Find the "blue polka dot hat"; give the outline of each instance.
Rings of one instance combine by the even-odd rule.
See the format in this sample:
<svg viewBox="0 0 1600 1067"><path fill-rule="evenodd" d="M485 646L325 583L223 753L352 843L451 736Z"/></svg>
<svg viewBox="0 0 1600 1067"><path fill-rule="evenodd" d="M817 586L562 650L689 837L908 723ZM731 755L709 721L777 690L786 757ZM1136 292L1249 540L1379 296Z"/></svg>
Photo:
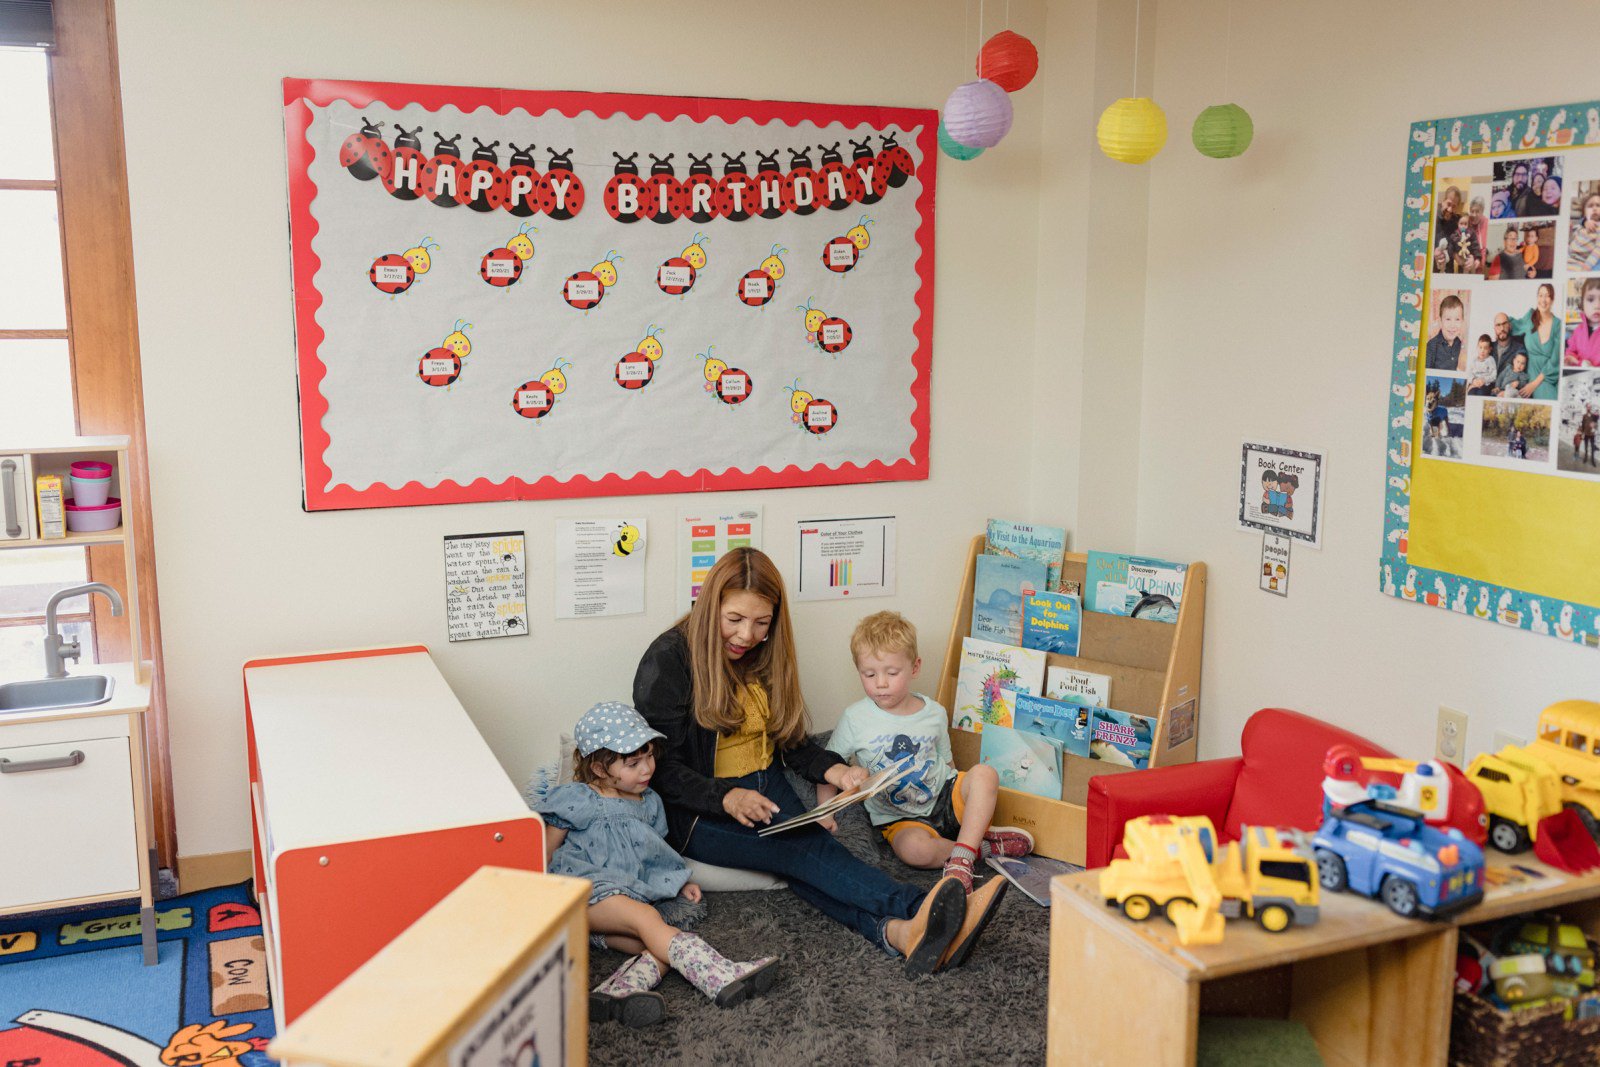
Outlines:
<svg viewBox="0 0 1600 1067"><path fill-rule="evenodd" d="M591 707L578 721L574 728L574 740L581 755L588 756L602 748L622 754L631 753L641 748L652 739L665 739L664 734L651 728L641 714L631 706L620 702L602 702Z"/></svg>

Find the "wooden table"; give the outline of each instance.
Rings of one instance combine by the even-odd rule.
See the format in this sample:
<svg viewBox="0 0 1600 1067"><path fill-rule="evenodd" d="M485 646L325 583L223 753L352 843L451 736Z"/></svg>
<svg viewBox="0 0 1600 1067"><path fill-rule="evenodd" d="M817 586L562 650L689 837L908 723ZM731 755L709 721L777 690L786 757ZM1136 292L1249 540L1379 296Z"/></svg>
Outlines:
<svg viewBox="0 0 1600 1067"><path fill-rule="evenodd" d="M1271 935L1249 920L1231 920L1221 944L1181 946L1174 927L1159 917L1137 925L1106 904L1098 889L1099 870L1060 877L1053 882L1048 1047L1051 1064L1096 1065L1186 1065L1195 1062L1200 1015L1246 1015L1295 1019L1306 1024L1328 1065L1412 1065L1446 1063L1458 927L1552 907L1572 916L1600 909L1600 874L1567 877L1555 887L1493 897L1443 923L1399 918L1380 903L1348 893L1323 893L1320 922ZM1491 855L1493 867L1513 863L1545 873L1554 873L1527 855L1516 857Z"/></svg>

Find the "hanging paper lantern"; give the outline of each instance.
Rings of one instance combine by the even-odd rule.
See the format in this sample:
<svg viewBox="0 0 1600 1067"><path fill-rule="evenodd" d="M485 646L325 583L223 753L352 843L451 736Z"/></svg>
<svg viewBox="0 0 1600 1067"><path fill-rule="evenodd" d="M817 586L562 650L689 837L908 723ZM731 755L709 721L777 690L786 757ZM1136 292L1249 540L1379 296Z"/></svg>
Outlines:
<svg viewBox="0 0 1600 1067"><path fill-rule="evenodd" d="M951 138L942 118L938 127L938 144L941 150L948 156L954 159L964 161L974 159L984 153L985 149L980 147L969 147L958 142Z"/></svg>
<svg viewBox="0 0 1600 1067"><path fill-rule="evenodd" d="M976 68L979 76L994 82L1007 92L1016 92L1030 83L1038 70L1038 54L1035 46L1028 38L1006 29L990 38L981 48Z"/></svg>
<svg viewBox="0 0 1600 1067"><path fill-rule="evenodd" d="M1199 114L1192 128L1192 140L1197 150L1207 157L1222 159L1239 156L1249 147L1253 138L1253 122L1245 110L1234 104L1209 106Z"/></svg>
<svg viewBox="0 0 1600 1067"><path fill-rule="evenodd" d="M995 147L1010 129L1013 119L1012 105L1006 91L989 79L978 79L959 86L948 97L944 110L942 123L953 141L967 147L986 148Z"/></svg>
<svg viewBox="0 0 1600 1067"><path fill-rule="evenodd" d="M1104 110L1097 124L1097 139L1102 150L1109 158L1132 164L1144 163L1155 156L1163 147L1167 137L1167 125L1163 110L1150 98L1121 98Z"/></svg>

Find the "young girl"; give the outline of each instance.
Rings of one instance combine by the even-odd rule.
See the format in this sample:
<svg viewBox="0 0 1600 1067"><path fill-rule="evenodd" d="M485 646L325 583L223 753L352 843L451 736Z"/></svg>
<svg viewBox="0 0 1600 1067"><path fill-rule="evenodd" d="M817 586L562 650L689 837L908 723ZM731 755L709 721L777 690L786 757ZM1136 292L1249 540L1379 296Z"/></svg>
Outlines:
<svg viewBox="0 0 1600 1067"><path fill-rule="evenodd" d="M689 868L665 840L667 826L661 798L648 787L655 770L656 740L665 736L651 728L633 707L611 702L594 705L574 728L576 781L557 786L537 808L546 821L547 871L591 880L588 916L591 930L606 937L607 946L635 954L590 994L591 1020L616 1019L633 1028L657 1022L664 1016L664 1000L652 990L661 982L664 966L671 966L720 1007L731 1007L770 988L775 976L774 956L740 964L725 959L700 937L669 925L658 907L679 897L697 903L702 893L689 879Z"/></svg>
<svg viewBox="0 0 1600 1067"><path fill-rule="evenodd" d="M1570 366L1600 366L1600 277L1588 277L1583 283L1579 300L1579 322L1568 337L1565 352L1565 365Z"/></svg>
<svg viewBox="0 0 1600 1067"><path fill-rule="evenodd" d="M893 955L902 957L908 978L965 962L1000 898L996 896L969 910L963 885L947 876L928 891L899 882L855 857L826 830L813 825L761 838L756 831L776 815L786 820L806 811L782 772L785 766L811 781L849 791L868 775L810 740L782 578L769 558L755 549L739 548L726 553L709 571L692 611L654 641L640 662L634 684L634 700L651 726L665 734L657 783L666 806L669 840L688 857L716 865L762 870L783 877L796 895Z"/></svg>

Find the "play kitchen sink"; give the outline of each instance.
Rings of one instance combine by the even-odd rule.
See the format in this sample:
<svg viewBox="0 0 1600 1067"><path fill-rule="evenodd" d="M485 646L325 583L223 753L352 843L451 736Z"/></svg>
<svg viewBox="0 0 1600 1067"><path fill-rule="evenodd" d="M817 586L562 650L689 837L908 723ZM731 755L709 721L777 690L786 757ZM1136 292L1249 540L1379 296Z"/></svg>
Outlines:
<svg viewBox="0 0 1600 1067"><path fill-rule="evenodd" d="M111 699L114 689L113 679L104 675L91 674L74 676L20 681L0 684L0 713L89 707L101 704Z"/></svg>

